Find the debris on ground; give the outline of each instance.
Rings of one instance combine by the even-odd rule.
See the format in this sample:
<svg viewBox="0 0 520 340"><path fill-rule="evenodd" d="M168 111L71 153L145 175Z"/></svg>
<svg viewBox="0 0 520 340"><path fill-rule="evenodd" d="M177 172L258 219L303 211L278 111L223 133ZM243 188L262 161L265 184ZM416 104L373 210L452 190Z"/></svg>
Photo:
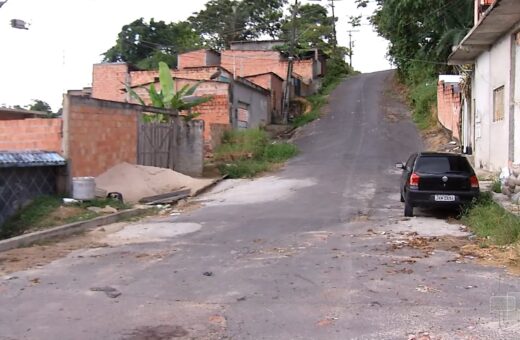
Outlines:
<svg viewBox="0 0 520 340"><path fill-rule="evenodd" d="M434 293L439 292L441 291L435 288L424 285L418 285L416 288L416 290L422 293Z"/></svg>
<svg viewBox="0 0 520 340"><path fill-rule="evenodd" d="M94 287L90 288L91 291L98 292L103 292L110 298L116 298L123 294L116 289L112 287L108 286L103 286L105 287Z"/></svg>
<svg viewBox="0 0 520 340"><path fill-rule="evenodd" d="M120 163L105 172L96 178L96 185L98 189L108 192L116 192L121 193L125 201L131 203L136 203L143 198L170 193L183 188L188 190L189 188L191 195L215 181L212 179L199 179L184 175L169 169L147 166L135 165L127 163Z"/></svg>
<svg viewBox="0 0 520 340"><path fill-rule="evenodd" d="M410 340L432 340L437 338L432 338L429 333L430 332L420 332L416 334L409 334L407 339Z"/></svg>

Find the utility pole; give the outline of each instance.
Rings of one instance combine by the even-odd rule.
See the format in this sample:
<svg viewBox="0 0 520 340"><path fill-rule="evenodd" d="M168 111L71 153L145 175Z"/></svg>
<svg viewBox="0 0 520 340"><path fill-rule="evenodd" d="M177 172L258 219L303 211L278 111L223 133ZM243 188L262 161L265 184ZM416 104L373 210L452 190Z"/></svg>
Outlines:
<svg viewBox="0 0 520 340"><path fill-rule="evenodd" d="M336 26L335 7L334 0L330 0L330 4L332 12L333 26L333 39L334 39L333 43L333 47L334 51L336 50L337 46L337 35ZM339 0L335 0L337 1Z"/></svg>
<svg viewBox="0 0 520 340"><path fill-rule="evenodd" d="M290 86L292 82L293 63L295 55L296 35L296 19L298 7L298 0L295 0L294 5L292 9L292 24L291 37L290 41L288 62L287 73L284 95L283 107L282 109L283 113L282 120L282 124L287 124L288 120L290 105Z"/></svg>
<svg viewBox="0 0 520 340"><path fill-rule="evenodd" d="M353 62L352 61L353 52L353 48L352 33L355 32L360 32L357 30L349 30L347 31L349 34L349 64L352 69Z"/></svg>

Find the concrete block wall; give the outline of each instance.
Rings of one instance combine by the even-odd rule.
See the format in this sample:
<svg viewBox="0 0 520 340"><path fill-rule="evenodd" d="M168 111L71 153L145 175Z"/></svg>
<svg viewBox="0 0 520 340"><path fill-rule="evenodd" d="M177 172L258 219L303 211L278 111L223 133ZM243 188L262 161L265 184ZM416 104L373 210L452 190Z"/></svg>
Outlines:
<svg viewBox="0 0 520 340"><path fill-rule="evenodd" d="M203 135L205 130L203 121L199 120L194 120L187 122L180 118L176 118L174 126L175 130L175 141L173 149L174 155L175 171L195 177L201 177L203 173L204 163L204 142Z"/></svg>
<svg viewBox="0 0 520 340"><path fill-rule="evenodd" d="M446 83L443 81L439 81L437 91L437 102L438 120L445 128L452 132L452 136L458 140L460 140L461 114L461 95L459 90L452 84Z"/></svg>
<svg viewBox="0 0 520 340"><path fill-rule="evenodd" d="M257 85L262 87L270 91L271 102L270 103L270 111L273 119L275 122L277 117L281 117L282 112L283 88L283 80L278 77L273 73L266 73L258 75L246 77L246 79L252 82Z"/></svg>
<svg viewBox="0 0 520 340"><path fill-rule="evenodd" d="M62 154L62 120L59 118L46 119L42 118L33 118L29 119L23 119L0 121L0 150L7 151L37 150L52 151Z"/></svg>
<svg viewBox="0 0 520 340"><path fill-rule="evenodd" d="M135 164L137 160L137 121L140 108L135 105L113 102L81 97L67 96L64 104L64 144L65 156L70 162L72 176L97 176L117 164L123 162Z"/></svg>

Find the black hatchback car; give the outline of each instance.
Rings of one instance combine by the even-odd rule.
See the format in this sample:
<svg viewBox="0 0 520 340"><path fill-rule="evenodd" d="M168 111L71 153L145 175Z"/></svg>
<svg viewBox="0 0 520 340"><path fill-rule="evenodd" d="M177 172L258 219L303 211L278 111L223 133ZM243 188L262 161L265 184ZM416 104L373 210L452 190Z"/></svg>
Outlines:
<svg viewBox="0 0 520 340"><path fill-rule="evenodd" d="M474 171L465 156L456 154L427 152L422 152L411 155L406 164L399 163L395 166L403 171L400 188L401 201L405 203L404 215L409 217L413 216L413 208L418 206L425 207L441 207L446 206L459 207L470 202L480 194L479 183Z"/></svg>

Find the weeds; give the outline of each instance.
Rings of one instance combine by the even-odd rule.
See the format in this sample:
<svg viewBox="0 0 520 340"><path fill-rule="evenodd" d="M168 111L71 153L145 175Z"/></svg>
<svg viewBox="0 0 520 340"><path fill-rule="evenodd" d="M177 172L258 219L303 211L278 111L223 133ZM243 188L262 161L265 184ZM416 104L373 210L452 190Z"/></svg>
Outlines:
<svg viewBox="0 0 520 340"><path fill-rule="evenodd" d="M88 207L103 207L109 205L119 210L128 209L129 206L117 200L109 199L98 199L90 201L86 201L75 205L66 206L67 211L62 214L58 213L62 205L62 198L57 196L43 196L35 199L29 204L5 222L0 228L0 239L3 239L21 235L29 231L53 227L64 224L87 220L99 216L97 213L87 210Z"/></svg>
<svg viewBox="0 0 520 340"><path fill-rule="evenodd" d="M283 142L279 143L270 141L266 132L258 129L231 131L226 132L222 140L222 145L215 151L215 159L221 173L232 178L250 178L261 172L267 171L275 165L283 162L297 154L297 149L294 145Z"/></svg>
<svg viewBox="0 0 520 340"><path fill-rule="evenodd" d="M500 193L502 192L502 188L501 181L499 179L495 179L497 180L494 180L491 187L491 191L496 193Z"/></svg>
<svg viewBox="0 0 520 340"><path fill-rule="evenodd" d="M413 119L419 129L424 130L429 128L436 122L432 114L432 109L436 103L437 95L437 86L434 79L426 79L426 80L416 85L410 86L409 99L413 108Z"/></svg>
<svg viewBox="0 0 520 340"><path fill-rule="evenodd" d="M471 206L467 208L462 217L462 221L473 231L480 237L485 238L489 238L494 244L501 245L511 244L520 240L520 219L503 208L492 200L491 193L482 193L480 198Z"/></svg>

